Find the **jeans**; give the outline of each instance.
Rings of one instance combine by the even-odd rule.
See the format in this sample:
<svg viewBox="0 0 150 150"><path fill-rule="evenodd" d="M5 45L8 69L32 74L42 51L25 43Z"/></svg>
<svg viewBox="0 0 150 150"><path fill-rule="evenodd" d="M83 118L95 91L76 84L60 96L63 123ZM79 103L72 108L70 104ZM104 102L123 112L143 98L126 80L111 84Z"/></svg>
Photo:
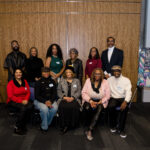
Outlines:
<svg viewBox="0 0 150 150"><path fill-rule="evenodd" d="M58 109L58 106L56 102L55 102L52 104L53 108L51 108L47 107L44 103L39 102L38 100L34 100L34 104L36 108L40 111L40 116L42 121L41 126L42 129L44 130L48 130L48 126L51 124L52 120L56 113Z"/></svg>

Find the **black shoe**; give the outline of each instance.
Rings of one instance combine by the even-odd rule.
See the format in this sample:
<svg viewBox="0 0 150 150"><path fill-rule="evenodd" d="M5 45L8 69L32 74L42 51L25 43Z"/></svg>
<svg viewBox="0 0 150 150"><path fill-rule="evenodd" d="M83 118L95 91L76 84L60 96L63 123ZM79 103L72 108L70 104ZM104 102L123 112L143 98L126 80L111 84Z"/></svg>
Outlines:
<svg viewBox="0 0 150 150"><path fill-rule="evenodd" d="M41 133L45 135L46 135L48 130L45 130L40 127Z"/></svg>
<svg viewBox="0 0 150 150"><path fill-rule="evenodd" d="M15 134L20 135L25 135L27 133L23 130L18 128L15 128L14 131Z"/></svg>
<svg viewBox="0 0 150 150"><path fill-rule="evenodd" d="M61 128L61 133L62 135L66 133L68 131L68 127L66 125L62 130Z"/></svg>

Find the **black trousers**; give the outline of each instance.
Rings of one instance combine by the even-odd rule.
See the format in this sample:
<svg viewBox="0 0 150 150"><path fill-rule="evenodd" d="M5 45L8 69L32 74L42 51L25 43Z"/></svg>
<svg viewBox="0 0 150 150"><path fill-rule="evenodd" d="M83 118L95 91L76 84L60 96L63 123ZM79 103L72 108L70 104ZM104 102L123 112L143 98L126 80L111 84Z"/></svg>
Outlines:
<svg viewBox="0 0 150 150"><path fill-rule="evenodd" d="M93 130L99 118L99 116L103 108L103 105L99 105L95 108L93 109L89 103L85 102L83 106L84 119L86 120L86 124L85 122L86 126L88 123L88 130Z"/></svg>
<svg viewBox="0 0 150 150"><path fill-rule="evenodd" d="M23 105L22 103L18 103L11 101L8 103L8 108L11 109L15 110L17 113L17 119L16 126L20 129L25 129L26 127L27 120L30 118L31 113L33 106L34 105L30 102L27 103L29 104Z"/></svg>
<svg viewBox="0 0 150 150"><path fill-rule="evenodd" d="M58 111L59 115L60 127L62 127L62 128L66 126L72 128L74 128L78 126L79 124L80 108L80 107L79 103L75 100L71 102L69 102L69 103L64 100L62 100L59 105Z"/></svg>
<svg viewBox="0 0 150 150"><path fill-rule="evenodd" d="M117 130L122 131L124 131L126 122L128 109L128 104L127 107L123 110L117 110L116 108L121 106L121 105L124 100L124 98L118 99L111 98L109 101L108 109L109 111L109 118L110 128L117 128Z"/></svg>

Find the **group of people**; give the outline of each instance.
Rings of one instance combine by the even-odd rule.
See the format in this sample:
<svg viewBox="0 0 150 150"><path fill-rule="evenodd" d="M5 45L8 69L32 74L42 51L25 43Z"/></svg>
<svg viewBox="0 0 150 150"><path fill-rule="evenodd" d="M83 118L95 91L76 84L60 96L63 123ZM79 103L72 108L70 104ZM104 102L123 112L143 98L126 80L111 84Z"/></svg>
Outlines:
<svg viewBox="0 0 150 150"><path fill-rule="evenodd" d="M88 59L86 63L85 72L85 78L86 80L84 85L82 85L83 73L83 68L82 61L78 57L78 50L74 48L70 49L70 58L64 63L61 47L57 44L53 44L47 49L45 66L42 59L38 58L38 51L36 47L32 47L29 52L29 58L27 59L25 54L19 51L19 45L17 41L12 41L11 44L13 51L6 56L4 67L8 69L8 78L7 93L8 97L7 102L8 106L15 108L19 113L14 132L21 135L27 133L26 124L34 105L35 108L39 110L41 119L41 124L40 128L43 134L46 134L54 116L58 113L61 130L62 134L66 133L69 129L77 127L79 124L81 114L82 112L85 120L85 118L90 121L87 125L87 129L85 133L88 140L92 140L93 138L92 133L102 110L107 108L109 113L110 123L110 131L113 133L119 133L120 136L124 138L127 136L125 132L125 126L127 115L129 102L130 102L132 93L131 90L131 84L130 80L122 75L121 73L123 61L123 51L115 47L115 39L112 37L108 37L107 40L108 49L103 51L100 57L97 47L92 47L90 50ZM118 108L120 113L118 118Z"/></svg>

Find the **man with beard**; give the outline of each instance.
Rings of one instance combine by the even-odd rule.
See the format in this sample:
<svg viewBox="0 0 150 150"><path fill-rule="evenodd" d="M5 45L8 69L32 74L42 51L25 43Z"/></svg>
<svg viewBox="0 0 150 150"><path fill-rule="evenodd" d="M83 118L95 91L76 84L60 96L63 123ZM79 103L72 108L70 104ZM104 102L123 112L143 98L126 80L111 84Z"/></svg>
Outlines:
<svg viewBox="0 0 150 150"><path fill-rule="evenodd" d="M102 64L102 68L104 72L105 76L106 79L110 77L111 75L111 68L115 65L120 65L118 66L122 67L123 61L123 51L115 47L115 38L113 37L108 37L107 39L107 43L108 49L107 49L103 51L101 56Z"/></svg>
<svg viewBox="0 0 150 150"><path fill-rule="evenodd" d="M13 40L11 43L11 47L13 51L7 55L7 56L4 63L4 68L8 69L8 81L12 80L14 76L14 70L17 68L19 68L23 70L24 72L25 67L26 55L23 53L19 51L19 47L20 49L18 42L19 41Z"/></svg>

